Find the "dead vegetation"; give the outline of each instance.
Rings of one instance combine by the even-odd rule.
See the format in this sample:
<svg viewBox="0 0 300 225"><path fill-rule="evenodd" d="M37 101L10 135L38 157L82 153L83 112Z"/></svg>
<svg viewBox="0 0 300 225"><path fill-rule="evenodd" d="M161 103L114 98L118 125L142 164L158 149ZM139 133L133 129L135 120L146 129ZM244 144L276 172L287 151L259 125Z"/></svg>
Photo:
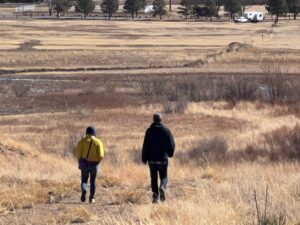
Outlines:
<svg viewBox="0 0 300 225"><path fill-rule="evenodd" d="M79 207L70 207L63 210L54 218L51 219L47 222L50 224L78 224L87 223L93 221L97 219L97 216L86 208L82 206L77 206Z"/></svg>
<svg viewBox="0 0 300 225"><path fill-rule="evenodd" d="M57 224L83 223L90 224L152 224L171 225L182 224L221 225L252 224L256 216L253 201L253 190L264 194L265 183L269 183L271 203L265 220L257 220L258 224L274 224L280 217L281 208L285 210L284 218L287 224L299 223L299 122L299 24L288 27L284 23L262 41L261 30L268 31L270 23L262 23L255 26L247 26L224 23L201 24L192 22L186 23L121 23L110 22L104 26L100 21L80 21L80 27L72 21L22 21L22 26L15 21L0 24L5 36L1 39L0 62L1 71L25 70L19 74L1 76L0 93L0 129L1 133L0 156L2 164L0 170L0 223ZM175 158L170 161L169 173L170 183L167 193L167 201L154 207L149 203L151 198L148 168L140 164L140 153L145 130L149 127L153 112L164 112L164 122L174 133L176 144ZM80 192L80 174L77 168L77 163L72 156L76 142L84 135L85 127L94 124L106 148L106 156L100 167L97 183L96 205L78 205ZM290 28L289 39L280 33ZM192 29L193 33L187 34L186 29ZM247 43L238 43L242 37ZM75 71L77 67L87 71ZM259 206L262 198L257 196ZM11 25L10 31L4 28ZM186 41L182 43L183 33Z"/></svg>

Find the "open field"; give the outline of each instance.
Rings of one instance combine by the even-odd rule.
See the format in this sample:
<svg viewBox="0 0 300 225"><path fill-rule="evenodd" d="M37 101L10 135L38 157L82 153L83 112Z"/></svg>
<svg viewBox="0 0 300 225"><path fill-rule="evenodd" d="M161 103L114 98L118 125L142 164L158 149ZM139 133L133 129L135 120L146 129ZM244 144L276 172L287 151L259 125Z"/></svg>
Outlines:
<svg viewBox="0 0 300 225"><path fill-rule="evenodd" d="M274 28L271 23L243 24L224 23L170 22L40 21L0 21L0 130L1 134L0 145L0 224L66 224L75 223L98 224L157 224L161 225L186 224L205 225L220 224L257 224L256 211L253 193L256 189L260 211L263 212L266 187L268 186L268 198L267 211L269 218L278 218L282 214L287 224L296 225L300 224L300 152L299 148L300 122L300 42L300 22L281 22ZM170 183L165 203L152 206L148 168L140 164L140 154L145 130L150 125L152 113L158 111L164 114L164 122L174 134L176 143L175 157L170 163ZM94 124L106 148L106 156L101 166L95 205L79 204L80 188L80 174L73 156L74 145L84 135L85 127Z"/></svg>
<svg viewBox="0 0 300 225"><path fill-rule="evenodd" d="M272 27L272 23L245 24L223 23L175 22L152 22L88 21L60 21L26 20L24 21L1 21L0 26L1 33L0 60L0 70L19 69L48 69L83 68L87 70L91 68L105 68L111 71L116 70L133 69L142 68L141 72L146 73L145 69L164 68L162 72L173 73L172 68L176 68L197 72L249 72L253 73L262 72L264 67L273 67L274 62L280 65L285 72L294 73L299 72L299 22L290 21L281 23L276 27ZM227 52L228 44L235 42L252 47L244 48L239 51Z"/></svg>

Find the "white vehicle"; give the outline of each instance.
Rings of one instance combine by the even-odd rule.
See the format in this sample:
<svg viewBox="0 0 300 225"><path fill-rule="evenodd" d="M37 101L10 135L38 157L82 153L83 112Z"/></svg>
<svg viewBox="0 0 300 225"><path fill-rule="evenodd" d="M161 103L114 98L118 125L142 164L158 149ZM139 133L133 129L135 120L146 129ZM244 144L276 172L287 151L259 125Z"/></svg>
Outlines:
<svg viewBox="0 0 300 225"><path fill-rule="evenodd" d="M259 12L254 11L250 12L245 12L241 15L244 17L248 19L249 21L254 22L262 21L264 18L264 16L262 12Z"/></svg>
<svg viewBox="0 0 300 225"><path fill-rule="evenodd" d="M20 6L19 6L15 8L15 12L31 12L36 10L36 5L22 5Z"/></svg>
<svg viewBox="0 0 300 225"><path fill-rule="evenodd" d="M237 23L245 23L250 21L246 18L242 16L238 16L240 17L235 18L234 22Z"/></svg>
<svg viewBox="0 0 300 225"><path fill-rule="evenodd" d="M147 5L144 10L144 13L150 13L154 11L153 6L154 5Z"/></svg>

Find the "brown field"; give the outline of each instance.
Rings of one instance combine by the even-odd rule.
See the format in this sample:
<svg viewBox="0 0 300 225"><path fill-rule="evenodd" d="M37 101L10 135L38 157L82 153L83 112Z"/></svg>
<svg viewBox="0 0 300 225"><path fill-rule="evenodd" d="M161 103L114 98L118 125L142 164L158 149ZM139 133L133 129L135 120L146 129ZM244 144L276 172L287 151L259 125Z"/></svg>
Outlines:
<svg viewBox="0 0 300 225"><path fill-rule="evenodd" d="M69 224L74 223L97 224L160 224L208 225L221 224L257 224L256 210L253 191L256 190L260 213L264 212L265 192L268 188L267 218L277 219L282 215L287 224L296 225L300 223L300 149L300 108L299 104L300 82L300 21L283 21L274 27L269 23L248 24L185 22L55 21L37 20L13 21L0 20L0 129L1 133L0 148L0 224ZM140 164L140 154L145 130L150 125L152 113L158 111L164 114L164 122L174 133L176 144L175 158L170 160L169 185L166 202L152 206L148 174L148 168ZM76 143L90 124L95 126L106 147L106 156L101 166L95 205L80 204L80 174L72 154ZM266 87L278 90L278 96L266 96ZM257 85L255 93L251 92L252 85Z"/></svg>

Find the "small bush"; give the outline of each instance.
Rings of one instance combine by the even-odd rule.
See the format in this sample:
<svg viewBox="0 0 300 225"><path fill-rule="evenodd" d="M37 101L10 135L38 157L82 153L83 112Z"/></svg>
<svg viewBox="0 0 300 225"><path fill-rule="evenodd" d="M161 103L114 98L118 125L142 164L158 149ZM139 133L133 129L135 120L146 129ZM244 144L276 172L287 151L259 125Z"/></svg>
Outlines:
<svg viewBox="0 0 300 225"><path fill-rule="evenodd" d="M269 203L269 190L267 185L266 190L266 192L264 198L264 204L263 209L264 207L263 213L261 213L261 209L257 196L256 190L254 190L254 198L256 214L256 222L252 224L259 225L286 225L287 223L286 216L287 218L286 214L281 211L280 212L272 211L268 210Z"/></svg>
<svg viewBox="0 0 300 225"><path fill-rule="evenodd" d="M290 86L285 77L281 74L274 74L272 75L267 75L264 80L265 85L266 85L268 97L271 102L286 102L290 94Z"/></svg>
<svg viewBox="0 0 300 225"><path fill-rule="evenodd" d="M286 216L285 218L284 214L275 214L273 215L269 215L269 216L265 218L256 225L285 225L286 223Z"/></svg>
<svg viewBox="0 0 300 225"><path fill-rule="evenodd" d="M153 80L151 81L146 81L141 83L141 90L144 95L149 96L154 96L165 95L167 83L165 81L161 80Z"/></svg>
<svg viewBox="0 0 300 225"><path fill-rule="evenodd" d="M12 85L12 88L17 98L18 97L22 97L26 96L29 92L31 88L30 86L22 83L14 83L16 84Z"/></svg>
<svg viewBox="0 0 300 225"><path fill-rule="evenodd" d="M171 103L173 102L168 101L164 103L163 106L163 112L167 114L174 113L175 109L174 111L174 104Z"/></svg>
<svg viewBox="0 0 300 225"><path fill-rule="evenodd" d="M184 164L185 163L190 163L190 162L194 163L198 165L208 164L216 162L220 162L224 160L227 152L228 150L227 142L224 138L216 136L215 138L200 141L191 151L185 153L177 154L180 162Z"/></svg>
<svg viewBox="0 0 300 225"><path fill-rule="evenodd" d="M187 108L189 103L187 98L183 96L184 97L180 97L176 102L170 102L168 101L163 104L163 109L164 113L168 114L173 113L183 114Z"/></svg>
<svg viewBox="0 0 300 225"><path fill-rule="evenodd" d="M289 160L293 159L300 160L300 125L298 124L293 128L283 127L276 130L272 132L265 134L264 138L265 140L266 146L268 149L270 153L270 159L273 161L285 160Z"/></svg>
<svg viewBox="0 0 300 225"><path fill-rule="evenodd" d="M268 158L269 154L266 150L259 147L258 146L248 145L245 149L241 150L239 150L231 151L230 154L228 154L226 159L231 161L234 162L244 162L242 161L251 162L256 161L262 159Z"/></svg>
<svg viewBox="0 0 300 225"><path fill-rule="evenodd" d="M234 101L242 100L251 101L255 99L258 88L258 84L256 83L254 79L239 77L232 77L232 79L228 81L225 87L224 99Z"/></svg>
<svg viewBox="0 0 300 225"><path fill-rule="evenodd" d="M177 100L179 101L176 101L175 108L175 113L179 113L180 114L184 113L188 105L188 100L184 97L182 97Z"/></svg>

